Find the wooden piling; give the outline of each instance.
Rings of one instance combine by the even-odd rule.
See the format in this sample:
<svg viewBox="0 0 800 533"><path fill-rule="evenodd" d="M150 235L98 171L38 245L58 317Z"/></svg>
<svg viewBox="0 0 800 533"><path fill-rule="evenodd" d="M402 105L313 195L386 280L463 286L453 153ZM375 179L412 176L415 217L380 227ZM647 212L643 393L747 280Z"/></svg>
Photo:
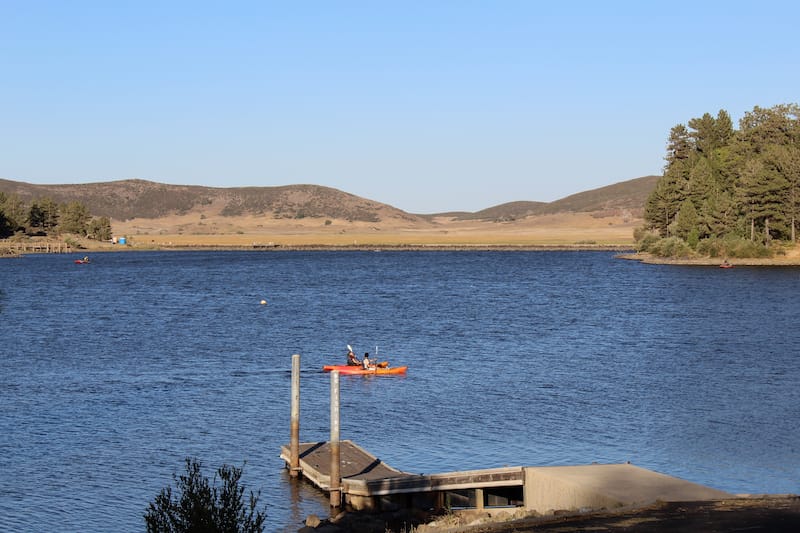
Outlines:
<svg viewBox="0 0 800 533"><path fill-rule="evenodd" d="M291 397L291 413L290 446L290 463L289 467L290 473L290 477L297 477L300 471L299 462L299 435L300 413L300 355L295 353L292 357L292 374Z"/></svg>
<svg viewBox="0 0 800 533"><path fill-rule="evenodd" d="M475 508L480 511L484 510L484 488L475 488Z"/></svg>
<svg viewBox="0 0 800 533"><path fill-rule="evenodd" d="M341 500L340 455L340 391L339 383L340 379L339 371L335 370L331 372L330 411L331 420L330 421L330 446L331 452L330 461L330 507L338 509L341 505Z"/></svg>

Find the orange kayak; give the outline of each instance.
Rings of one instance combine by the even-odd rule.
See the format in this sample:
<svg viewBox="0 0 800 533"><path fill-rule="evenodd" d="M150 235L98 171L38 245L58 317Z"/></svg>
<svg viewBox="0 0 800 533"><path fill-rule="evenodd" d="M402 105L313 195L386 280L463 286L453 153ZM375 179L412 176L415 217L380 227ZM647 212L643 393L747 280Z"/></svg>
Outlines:
<svg viewBox="0 0 800 533"><path fill-rule="evenodd" d="M408 366L394 367L380 368L364 369L358 366L338 365L327 365L323 367L324 372L329 372L333 370L338 370L341 374L356 375L383 375L406 374Z"/></svg>

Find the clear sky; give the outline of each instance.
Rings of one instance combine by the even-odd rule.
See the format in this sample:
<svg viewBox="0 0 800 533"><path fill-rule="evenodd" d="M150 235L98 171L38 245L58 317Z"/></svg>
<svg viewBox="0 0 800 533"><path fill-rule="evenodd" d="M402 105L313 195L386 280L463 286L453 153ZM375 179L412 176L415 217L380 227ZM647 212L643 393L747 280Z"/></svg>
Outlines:
<svg viewBox="0 0 800 533"><path fill-rule="evenodd" d="M308 183L329 186L416 213L480 209L515 200L551 201L579 192L662 171L666 142L671 126L725 108L736 123L746 110L800 101L800 9L797 2L756 1L444 1L248 1L0 0L0 177L34 183L76 183L141 178L164 183L229 187Z"/></svg>

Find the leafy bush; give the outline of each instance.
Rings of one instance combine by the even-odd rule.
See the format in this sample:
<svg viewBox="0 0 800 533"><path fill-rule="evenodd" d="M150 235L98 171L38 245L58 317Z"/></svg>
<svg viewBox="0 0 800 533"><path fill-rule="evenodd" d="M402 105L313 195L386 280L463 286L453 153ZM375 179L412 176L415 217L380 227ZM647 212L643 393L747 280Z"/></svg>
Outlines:
<svg viewBox="0 0 800 533"><path fill-rule="evenodd" d="M172 490L169 486L163 489L149 505L145 518L148 533L263 533L266 512L256 509L261 492L255 494L251 491L246 505L243 498L244 488L239 483L243 469L224 465L219 468L212 484L202 475L200 462L196 459L186 458L186 475L173 476L179 493L173 497ZM221 486L217 486L217 479L221 480Z"/></svg>
<svg viewBox="0 0 800 533"><path fill-rule="evenodd" d="M702 240L698 243L697 250L699 254L706 255L710 257L753 258L765 258L773 256L773 250L762 243L754 242L747 239L735 236L729 236L721 239L717 238L711 238Z"/></svg>
<svg viewBox="0 0 800 533"><path fill-rule="evenodd" d="M725 244L728 257L743 258L766 258L772 256L772 252L768 247L761 243L754 242L746 239L726 239Z"/></svg>
<svg viewBox="0 0 800 533"><path fill-rule="evenodd" d="M684 258L692 256L694 252L686 242L677 237L667 237L669 238L662 239L650 246L648 251L654 255L661 257Z"/></svg>
<svg viewBox="0 0 800 533"><path fill-rule="evenodd" d="M637 245L637 251L642 252L649 252L651 247L657 243L662 239L657 235L652 233L648 233L644 235L638 240Z"/></svg>
<svg viewBox="0 0 800 533"><path fill-rule="evenodd" d="M84 249L84 247L81 242L71 237L65 237L64 241L70 248L79 249Z"/></svg>
<svg viewBox="0 0 800 533"><path fill-rule="evenodd" d="M725 245L722 240L715 238L710 238L699 241L696 250L699 254L714 258L727 256Z"/></svg>

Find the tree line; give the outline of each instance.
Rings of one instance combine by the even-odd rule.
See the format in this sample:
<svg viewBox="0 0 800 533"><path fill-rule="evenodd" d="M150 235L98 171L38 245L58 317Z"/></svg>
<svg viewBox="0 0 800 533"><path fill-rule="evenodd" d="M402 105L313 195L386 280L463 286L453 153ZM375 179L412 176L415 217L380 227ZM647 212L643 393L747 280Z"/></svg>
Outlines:
<svg viewBox="0 0 800 533"><path fill-rule="evenodd" d="M0 238L6 238L19 234L31 236L54 236L66 233L79 235L98 240L110 240L112 236L111 223L108 217L95 217L91 216L86 206L76 201L60 204L49 198L37 199L27 203L15 195L10 195L0 192Z"/></svg>
<svg viewBox="0 0 800 533"><path fill-rule="evenodd" d="M756 107L743 115L736 130L728 113L721 109L715 117L708 113L673 127L669 134L663 174L647 201L644 214L645 224L635 235L640 249L664 255L689 255L697 252L709 255L749 255L771 255L777 242L796 242L798 213L800 208L800 107L795 104L783 104L768 108Z"/></svg>

